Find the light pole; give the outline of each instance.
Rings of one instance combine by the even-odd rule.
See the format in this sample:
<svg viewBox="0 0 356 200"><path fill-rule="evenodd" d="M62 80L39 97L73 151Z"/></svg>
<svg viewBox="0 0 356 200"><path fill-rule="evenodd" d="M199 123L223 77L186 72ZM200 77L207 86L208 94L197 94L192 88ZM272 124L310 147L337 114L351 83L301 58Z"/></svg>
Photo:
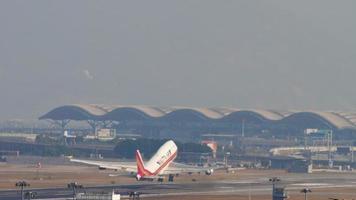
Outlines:
<svg viewBox="0 0 356 200"><path fill-rule="evenodd" d="M304 193L304 200L307 200L307 193L312 192L311 189L307 188L305 188L301 190L301 193Z"/></svg>
<svg viewBox="0 0 356 200"><path fill-rule="evenodd" d="M25 196L28 200L35 199L37 195L37 192L36 192L29 191L25 193Z"/></svg>
<svg viewBox="0 0 356 200"><path fill-rule="evenodd" d="M31 185L25 181L20 181L15 184L16 187L20 187L21 189L21 200L24 200L24 194L23 196L24 187L28 187Z"/></svg>
<svg viewBox="0 0 356 200"><path fill-rule="evenodd" d="M245 121L246 120L242 119L241 132L241 136L244 137L245 135Z"/></svg>
<svg viewBox="0 0 356 200"><path fill-rule="evenodd" d="M76 193L77 189L82 188L84 187L76 182L72 182L70 183L66 186L70 189L72 189L73 193L73 200L75 200L76 196Z"/></svg>
<svg viewBox="0 0 356 200"><path fill-rule="evenodd" d="M140 193L136 191L132 192L130 192L129 195L129 199L132 200L140 200Z"/></svg>
<svg viewBox="0 0 356 200"><path fill-rule="evenodd" d="M273 177L268 180L271 182L272 182L272 199L274 199L275 188L275 184L280 181L280 178L276 177Z"/></svg>
<svg viewBox="0 0 356 200"><path fill-rule="evenodd" d="M230 152L226 152L224 156L225 166L227 169L228 165L228 155L229 157L231 153Z"/></svg>
<svg viewBox="0 0 356 200"><path fill-rule="evenodd" d="M329 164L329 168L332 168L333 166L333 157L332 153L331 149L332 151L333 139L333 135L332 130L330 130L326 131L326 132L328 140L328 156Z"/></svg>

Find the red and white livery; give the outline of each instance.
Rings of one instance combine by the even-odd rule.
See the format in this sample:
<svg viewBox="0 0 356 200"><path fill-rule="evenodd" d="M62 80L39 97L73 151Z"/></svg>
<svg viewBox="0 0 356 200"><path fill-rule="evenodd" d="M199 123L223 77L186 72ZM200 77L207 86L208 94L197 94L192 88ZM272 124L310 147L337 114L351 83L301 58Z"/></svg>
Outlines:
<svg viewBox="0 0 356 200"><path fill-rule="evenodd" d="M144 163L141 155L139 150L136 150L137 173L136 177L138 181L139 180L143 177L147 177L161 175L173 161L177 156L177 153L178 149L175 143L171 140L169 140L158 149L158 150L146 164Z"/></svg>

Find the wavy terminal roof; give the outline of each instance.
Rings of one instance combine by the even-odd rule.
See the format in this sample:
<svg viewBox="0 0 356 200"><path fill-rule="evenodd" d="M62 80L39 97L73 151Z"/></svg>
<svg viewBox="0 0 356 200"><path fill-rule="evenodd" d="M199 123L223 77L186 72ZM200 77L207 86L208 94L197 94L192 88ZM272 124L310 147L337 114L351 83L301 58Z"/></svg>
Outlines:
<svg viewBox="0 0 356 200"><path fill-rule="evenodd" d="M184 120L184 118L191 120L220 120L237 119L236 115L240 117L239 119L246 117L252 117L264 121L286 121L302 117L306 120L311 119L316 119L326 124L332 128L343 129L356 129L356 112L317 111L308 110L306 111L284 111L261 109L246 109L224 108L204 108L182 107L162 107L138 105L109 105L87 104L74 104L57 107L39 118L44 119L61 120L65 119L76 120L105 120L122 121L135 119L136 120L158 119L161 120Z"/></svg>

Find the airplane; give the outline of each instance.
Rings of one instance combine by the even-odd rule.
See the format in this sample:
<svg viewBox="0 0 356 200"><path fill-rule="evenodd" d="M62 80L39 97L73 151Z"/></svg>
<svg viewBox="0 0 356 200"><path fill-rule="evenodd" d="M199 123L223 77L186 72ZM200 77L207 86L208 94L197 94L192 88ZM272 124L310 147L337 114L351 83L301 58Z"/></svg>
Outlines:
<svg viewBox="0 0 356 200"><path fill-rule="evenodd" d="M188 173L188 174L205 172L206 175L211 175L215 169L211 168L200 167L178 163L173 162L177 155L178 149L175 143L171 139L170 141L165 142L151 158L151 159L144 164L140 151L136 149L136 163L132 162L119 162L97 161L88 160L70 159L71 162L75 162L80 163L97 166L102 170L107 169L118 170L122 170L130 173L135 176L137 181L141 181L146 180L152 181L157 179L158 181L162 182L165 175L169 175L169 181L173 181L173 177L177 176L181 173Z"/></svg>
<svg viewBox="0 0 356 200"><path fill-rule="evenodd" d="M69 134L67 130L65 130L64 133L64 140L66 145L71 144L76 144L76 136L74 135Z"/></svg>
<svg viewBox="0 0 356 200"><path fill-rule="evenodd" d="M64 132L64 137L67 138L76 138L76 136L74 135L70 135L66 129Z"/></svg>

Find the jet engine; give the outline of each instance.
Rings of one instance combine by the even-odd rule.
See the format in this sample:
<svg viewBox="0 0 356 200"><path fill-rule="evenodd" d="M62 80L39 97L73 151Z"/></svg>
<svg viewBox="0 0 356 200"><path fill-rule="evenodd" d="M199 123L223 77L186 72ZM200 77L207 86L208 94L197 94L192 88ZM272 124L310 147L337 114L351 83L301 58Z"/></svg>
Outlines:
<svg viewBox="0 0 356 200"><path fill-rule="evenodd" d="M209 169L205 171L206 176L207 175L211 175L214 171L213 169Z"/></svg>

